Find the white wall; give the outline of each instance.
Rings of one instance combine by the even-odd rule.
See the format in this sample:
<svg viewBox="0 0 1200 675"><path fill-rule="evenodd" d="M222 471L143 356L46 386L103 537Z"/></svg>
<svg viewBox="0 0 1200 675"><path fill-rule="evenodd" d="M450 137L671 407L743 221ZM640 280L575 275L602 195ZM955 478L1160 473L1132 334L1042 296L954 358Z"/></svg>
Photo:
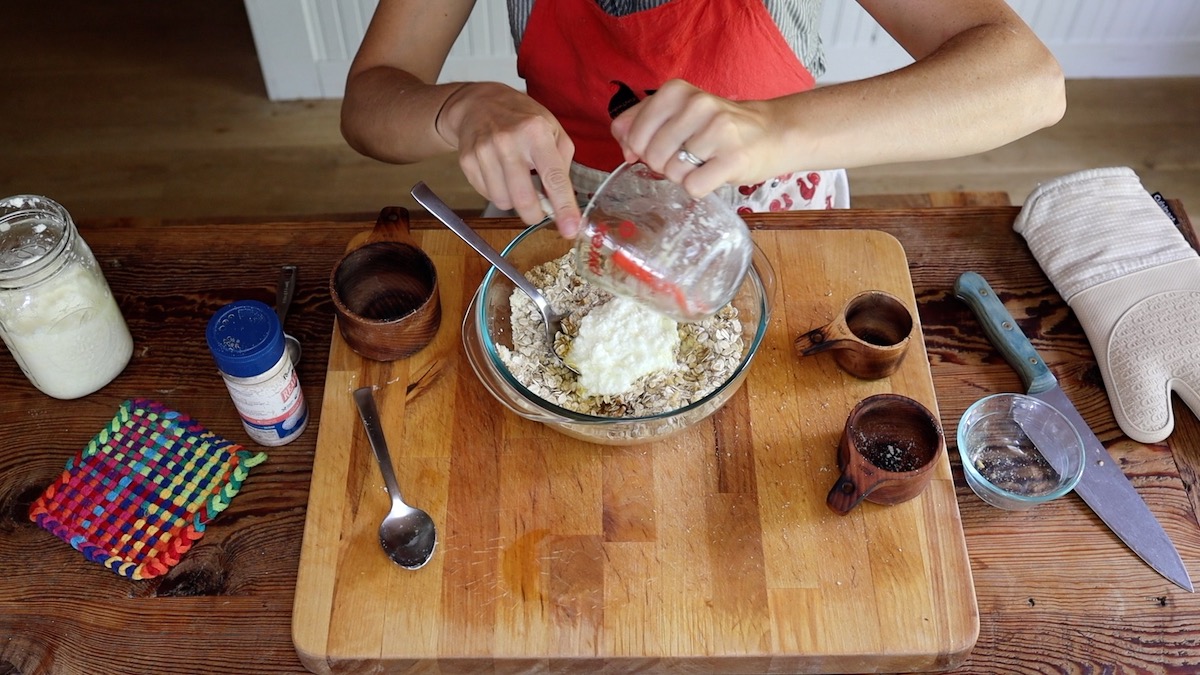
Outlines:
<svg viewBox="0 0 1200 675"><path fill-rule="evenodd" d="M1196 0L1009 0L1011 4L1056 54L1069 78L1200 76L1200 3ZM271 100L341 97L348 68L377 0L244 0ZM880 74L912 61L853 0L827 0L820 28L827 50L829 69L822 82L835 82ZM519 87L523 86L515 71L515 55L508 27L504 0L478 0L467 27L454 46L441 76L442 80L500 80Z"/></svg>
<svg viewBox="0 0 1200 675"><path fill-rule="evenodd" d="M1193 0L1008 0L1010 4L1049 47L1059 60L1068 78L1099 78L1200 76L1200 3ZM911 62L906 53L852 0L827 0L821 28L830 67L823 81L832 82L861 78L881 73Z"/></svg>

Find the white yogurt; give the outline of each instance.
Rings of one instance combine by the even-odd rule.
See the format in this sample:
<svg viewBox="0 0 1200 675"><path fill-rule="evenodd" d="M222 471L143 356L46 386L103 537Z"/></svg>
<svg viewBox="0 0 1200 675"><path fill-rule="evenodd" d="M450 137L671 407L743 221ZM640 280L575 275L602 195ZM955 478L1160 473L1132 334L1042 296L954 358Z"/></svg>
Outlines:
<svg viewBox="0 0 1200 675"><path fill-rule="evenodd" d="M103 387L124 369L132 354L132 337L103 277L78 265L68 265L57 274L41 282L36 289L36 301L28 301L29 290L0 290L0 335L30 381L46 394L59 399L73 399L89 394Z"/></svg>
<svg viewBox="0 0 1200 675"><path fill-rule="evenodd" d="M596 396L616 396L629 390L638 379L657 371L674 367L680 342L676 322L670 318L625 298L616 297L609 302L591 311L581 320L578 334L574 339L564 361L579 373L578 385L585 394Z"/></svg>

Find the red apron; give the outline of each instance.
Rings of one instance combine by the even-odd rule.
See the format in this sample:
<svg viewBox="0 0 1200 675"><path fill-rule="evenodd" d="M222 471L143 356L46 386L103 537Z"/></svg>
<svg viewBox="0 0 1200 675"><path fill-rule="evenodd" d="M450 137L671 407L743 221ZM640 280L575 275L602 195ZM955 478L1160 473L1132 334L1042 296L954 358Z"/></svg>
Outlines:
<svg viewBox="0 0 1200 675"><path fill-rule="evenodd" d="M668 79L681 78L708 92L733 100L765 100L813 88L814 79L781 35L762 0L672 0L660 6L621 17L610 16L593 0L538 0L534 3L518 53L518 74L526 80L527 93L555 115L575 144L575 161L593 169L609 172L622 162L622 153L610 130L612 117L658 88Z"/></svg>

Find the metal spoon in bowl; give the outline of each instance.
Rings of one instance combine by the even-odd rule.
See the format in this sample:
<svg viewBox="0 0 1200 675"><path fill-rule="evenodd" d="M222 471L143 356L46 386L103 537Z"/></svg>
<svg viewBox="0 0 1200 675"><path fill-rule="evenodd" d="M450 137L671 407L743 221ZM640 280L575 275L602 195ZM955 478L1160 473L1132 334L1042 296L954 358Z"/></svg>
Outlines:
<svg viewBox="0 0 1200 675"><path fill-rule="evenodd" d="M297 281L297 265L283 265L280 270L280 275L277 287L276 312L282 329L295 292ZM298 339L285 331L284 335L287 352L293 365L297 365L300 359L301 347Z"/></svg>
<svg viewBox="0 0 1200 675"><path fill-rule="evenodd" d="M373 393L373 386L357 388L354 393L354 398L371 446L378 463L391 499L391 508L380 525L379 536L382 547L391 559L403 568L415 570L425 565L433 555L437 540L436 527L431 517L424 511L408 505L403 501L391 461Z"/></svg>
<svg viewBox="0 0 1200 675"><path fill-rule="evenodd" d="M575 370L563 360L554 349L555 339L561 328L561 322L565 315L556 311L538 288L514 267L460 217L423 182L418 182L411 190L412 196L433 215L491 263L500 272L531 298L542 317L548 343L551 351L568 369Z"/></svg>

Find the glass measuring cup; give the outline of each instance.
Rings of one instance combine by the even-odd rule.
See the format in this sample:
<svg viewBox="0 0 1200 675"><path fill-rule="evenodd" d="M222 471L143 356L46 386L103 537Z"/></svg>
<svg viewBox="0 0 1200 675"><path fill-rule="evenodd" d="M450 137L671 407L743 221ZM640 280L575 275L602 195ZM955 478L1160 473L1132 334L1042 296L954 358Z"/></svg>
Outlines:
<svg viewBox="0 0 1200 675"><path fill-rule="evenodd" d="M581 229L574 246L575 266L582 276L605 290L640 302L680 322L689 323L710 317L733 298L749 269L753 251L748 228L733 207L715 193L697 199L688 194L684 188L641 164L623 164L612 172L583 210Z"/></svg>

